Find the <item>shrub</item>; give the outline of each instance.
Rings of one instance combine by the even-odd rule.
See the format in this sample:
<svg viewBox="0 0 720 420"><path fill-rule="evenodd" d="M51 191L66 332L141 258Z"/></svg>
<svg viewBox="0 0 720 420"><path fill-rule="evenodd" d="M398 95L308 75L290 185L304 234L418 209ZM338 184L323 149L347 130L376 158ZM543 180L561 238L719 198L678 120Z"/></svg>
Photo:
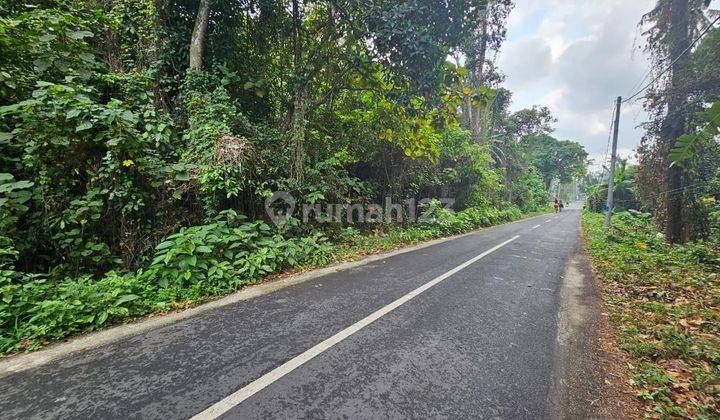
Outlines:
<svg viewBox="0 0 720 420"><path fill-rule="evenodd" d="M455 234L465 232L476 228L492 226L497 224L516 220L522 217L522 212L517 206L506 204L502 209L471 207L460 212L454 213L444 209L439 202L433 202L434 210L430 213L426 214L426 218L420 222L421 228L437 231L440 235Z"/></svg>
<svg viewBox="0 0 720 420"><path fill-rule="evenodd" d="M717 243L701 241L682 245L671 245L654 227L652 214L633 211L618 213L610 229L603 228L603 215L590 212L584 213L584 226L588 240L588 248L606 289L606 300L613 322L618 324L619 345L630 355L630 372L639 391L638 396L647 402L647 409L671 417L717 418L717 398L709 384L717 383L720 341L718 337L718 270L720 266L720 248Z"/></svg>
<svg viewBox="0 0 720 420"><path fill-rule="evenodd" d="M247 222L233 211L225 211L209 224L185 228L170 236L158 246L152 263L148 268L124 275L111 271L97 281L90 275L53 281L44 276L17 273L12 266L17 255L8 240L0 242L0 352L4 352L35 348L44 342L96 329L104 325L120 322L155 311L171 309L177 301L195 301L209 296L227 293L272 273L303 266L323 265L331 260L333 248L324 235L319 233L304 237L285 238L262 221Z"/></svg>

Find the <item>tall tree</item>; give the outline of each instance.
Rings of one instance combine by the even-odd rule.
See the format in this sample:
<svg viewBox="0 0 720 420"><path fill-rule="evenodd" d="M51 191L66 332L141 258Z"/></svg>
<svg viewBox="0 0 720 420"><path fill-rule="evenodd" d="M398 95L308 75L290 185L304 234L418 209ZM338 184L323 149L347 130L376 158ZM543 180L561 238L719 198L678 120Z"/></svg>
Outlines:
<svg viewBox="0 0 720 420"><path fill-rule="evenodd" d="M547 135L554 131L552 125L557 121L552 115L550 110L543 106L536 106L518 111L510 115L508 111L511 93L504 89L500 89L494 99L493 104L493 109L490 121L490 134L489 139L492 153L497 166L502 168L504 179L506 201L512 202L513 198L511 185L517 176L523 176L525 171L531 163L527 162L528 154L527 145L522 141L527 137L533 135Z"/></svg>
<svg viewBox="0 0 720 420"><path fill-rule="evenodd" d="M667 116L662 130L663 160L667 162L667 154L675 145L677 138L681 136L685 130L686 117L683 112L682 108L687 100L687 93L681 88L682 80L690 71L689 64L689 54L684 53L690 46L689 9L688 0L672 0L670 14L669 44L670 57L677 57L672 65L672 73L668 87ZM669 240L673 242L680 242L684 241L682 216L683 204L682 181L682 169L676 165L672 165L668 168L666 184L668 194L666 207L667 215L667 224L666 233Z"/></svg>
<svg viewBox="0 0 720 420"><path fill-rule="evenodd" d="M506 21L514 5L511 0L489 0L484 6L480 15L480 21L477 27L462 45L462 51L465 55L468 72L466 82L472 90L480 89L494 73L494 67L487 59L489 53L498 52L506 36ZM485 108L483 102L473 100L469 94L465 99L463 110L463 120L477 142L483 142L485 135Z"/></svg>
<svg viewBox="0 0 720 420"><path fill-rule="evenodd" d="M392 83L398 96L405 96L406 100L415 95L423 95L429 104L439 97L437 90L445 74L445 62L449 53L463 42L477 24L480 11L484 8L486 0L452 0L439 4L433 0L410 0L403 2L388 0L291 0L293 49L293 101L287 120L288 134L293 152L292 177L301 182L304 174L306 112L313 107L312 98L322 98L345 87L353 79L332 80L333 72L362 67L364 71L382 69L387 83ZM320 81L324 76L332 79ZM320 93L319 88L327 92Z"/></svg>
<svg viewBox="0 0 720 420"><path fill-rule="evenodd" d="M662 191L662 195L656 198L665 210L660 219L664 221L667 238L673 242L682 242L687 239L688 230L684 222L683 211L687 204L694 200L691 189L684 188L683 181L684 173L680 166L671 164L668 155L675 146L677 139L685 132L688 118L693 112L693 107L689 102L690 91L688 81L693 80L690 49L692 40L707 23L703 10L710 3L705 0L658 0L655 8L643 17L643 23L649 24L650 28L645 34L648 40L648 49L655 63L655 68L660 70L669 69L668 76L659 80L658 85L652 88L647 96L646 106L651 112L654 118L649 127L649 135L657 140L653 148L646 144L641 147L642 178L651 191ZM661 179L657 179L655 173L660 166ZM647 185L653 183L659 184L654 186Z"/></svg>
<svg viewBox="0 0 720 420"><path fill-rule="evenodd" d="M304 141L306 124L305 117L307 106L308 76L303 69L302 40L302 16L301 3L297 0L292 0L292 29L293 63L296 80L296 85L293 94L293 102L291 110L290 137L292 148L292 152L291 175L299 181L303 181L304 175L303 163L304 157ZM332 8L329 13L332 20Z"/></svg>
<svg viewBox="0 0 720 420"><path fill-rule="evenodd" d="M529 152L530 160L540 173L545 183L546 188L549 190L553 181L558 180L563 183L571 182L572 179L586 176L588 154L580 144L572 141L560 141L546 134L534 134L523 139L523 143Z"/></svg>

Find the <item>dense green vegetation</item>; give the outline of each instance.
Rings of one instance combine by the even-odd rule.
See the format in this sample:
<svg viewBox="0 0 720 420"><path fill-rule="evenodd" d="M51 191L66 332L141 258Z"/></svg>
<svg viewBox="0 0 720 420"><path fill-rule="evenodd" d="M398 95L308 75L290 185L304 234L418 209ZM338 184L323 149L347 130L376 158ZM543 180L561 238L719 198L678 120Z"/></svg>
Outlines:
<svg viewBox="0 0 720 420"><path fill-rule="evenodd" d="M181 229L158 245L151 263L146 267L131 273L112 271L99 278L88 275L51 281L46 276L17 273L11 269L15 255L5 252L3 276L0 286L3 298L0 302L0 321L5 328L0 339L0 350L5 352L36 348L43 343L73 334L95 330L104 325L135 318L153 312L182 308L211 296L218 296L257 282L266 276L284 271L319 266L375 251L454 234L519 219L523 214L517 207L499 211L470 208L455 214L439 209L420 225L408 228L395 227L368 235L351 226L339 231L335 245L322 233L299 237L290 230L280 231L262 221L248 222L233 211L225 211L210 223Z"/></svg>
<svg viewBox="0 0 720 420"><path fill-rule="evenodd" d="M720 380L720 285L717 278L720 271L720 226L714 225L715 235L713 240L680 245L670 245L654 226L651 214L631 211L616 215L612 228L608 230L603 228L603 214L586 212L584 216L584 226L588 241L588 249L601 276L606 303L611 312L611 319L617 326L619 345L628 353L632 385L638 389L638 396L644 401L648 415L664 418L678 417L715 418L719 416L718 384Z"/></svg>
<svg viewBox="0 0 720 420"><path fill-rule="evenodd" d="M619 342L630 358L630 371L639 397L645 402L646 414L654 418L719 418L718 384L720 380L720 340L718 336L720 321L720 284L717 276L720 270L720 145L717 141L720 124L720 29L710 23L716 18L705 0L659 0L641 23L653 63L649 88L638 92L651 119L644 125L645 135L638 150L639 162L635 165L622 160L614 174L595 176L589 186L585 228L589 251L602 278L606 301L618 326ZM615 207L612 227L602 228L608 184L608 178L615 183Z"/></svg>
<svg viewBox="0 0 720 420"><path fill-rule="evenodd" d="M645 109L649 112L650 120L644 124L645 135L638 150L639 160L636 177L639 206L653 212L656 221L671 242L682 243L705 237L708 232L708 212L703 202L709 195L719 199L718 179L720 175L720 149L715 138L720 122L720 77L720 30L717 26L717 11L708 9L710 2L703 0L658 0L654 8L645 15L641 23L646 39L646 49L653 62L651 83L646 91L641 92Z"/></svg>
<svg viewBox="0 0 720 420"><path fill-rule="evenodd" d="M502 77L486 57L501 46L511 1L495 0L325 1L242 0L237 2L129 0L95 1L40 0L30 1L0 0L0 353L33 349L47 342L156 311L165 311L228 292L277 272L324 264L351 255L508 221L547 208L550 184L584 176L586 153L577 143L553 139L551 112L542 106L510 113L511 92L499 87ZM407 199L454 197L457 216L437 209L430 220L411 225L409 216L397 223L300 222L297 212L282 228L269 223L264 201L276 191L287 191L302 204L400 203Z"/></svg>

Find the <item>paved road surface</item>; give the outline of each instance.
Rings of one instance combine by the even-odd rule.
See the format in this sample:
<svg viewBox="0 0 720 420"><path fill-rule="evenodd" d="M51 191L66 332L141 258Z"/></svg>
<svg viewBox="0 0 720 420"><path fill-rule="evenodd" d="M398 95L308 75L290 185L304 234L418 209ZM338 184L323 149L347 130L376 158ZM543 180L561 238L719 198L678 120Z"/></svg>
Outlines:
<svg viewBox="0 0 720 420"><path fill-rule="evenodd" d="M188 418L192 416L234 418L395 418L475 417L540 418L556 417L558 408L552 397L559 369L557 331L561 287L566 260L578 250L579 211L570 209L558 215L552 214L492 228L446 242L312 280L252 300L239 302L105 347L98 348L0 379L0 408L3 418ZM339 333L331 342L322 342Z"/></svg>

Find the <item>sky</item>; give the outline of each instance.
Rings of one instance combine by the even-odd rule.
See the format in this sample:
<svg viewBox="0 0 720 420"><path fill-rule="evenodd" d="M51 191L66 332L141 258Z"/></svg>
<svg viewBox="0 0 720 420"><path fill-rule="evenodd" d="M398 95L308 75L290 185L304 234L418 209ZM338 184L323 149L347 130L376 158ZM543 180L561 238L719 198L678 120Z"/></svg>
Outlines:
<svg viewBox="0 0 720 420"><path fill-rule="evenodd" d="M595 162L591 167L595 169L601 164L606 153L614 102L617 96L627 97L648 70L648 60L641 48L644 43L638 24L643 14L651 9L656 0L515 0L515 7L508 20L508 36L497 59L501 71L507 75L504 85L513 92L513 112L536 104L548 106L558 120L554 136L562 140L572 140L581 143ZM639 143L643 133L637 126L647 119L641 103L636 101L622 106L618 148L619 154L632 160L633 150Z"/></svg>

